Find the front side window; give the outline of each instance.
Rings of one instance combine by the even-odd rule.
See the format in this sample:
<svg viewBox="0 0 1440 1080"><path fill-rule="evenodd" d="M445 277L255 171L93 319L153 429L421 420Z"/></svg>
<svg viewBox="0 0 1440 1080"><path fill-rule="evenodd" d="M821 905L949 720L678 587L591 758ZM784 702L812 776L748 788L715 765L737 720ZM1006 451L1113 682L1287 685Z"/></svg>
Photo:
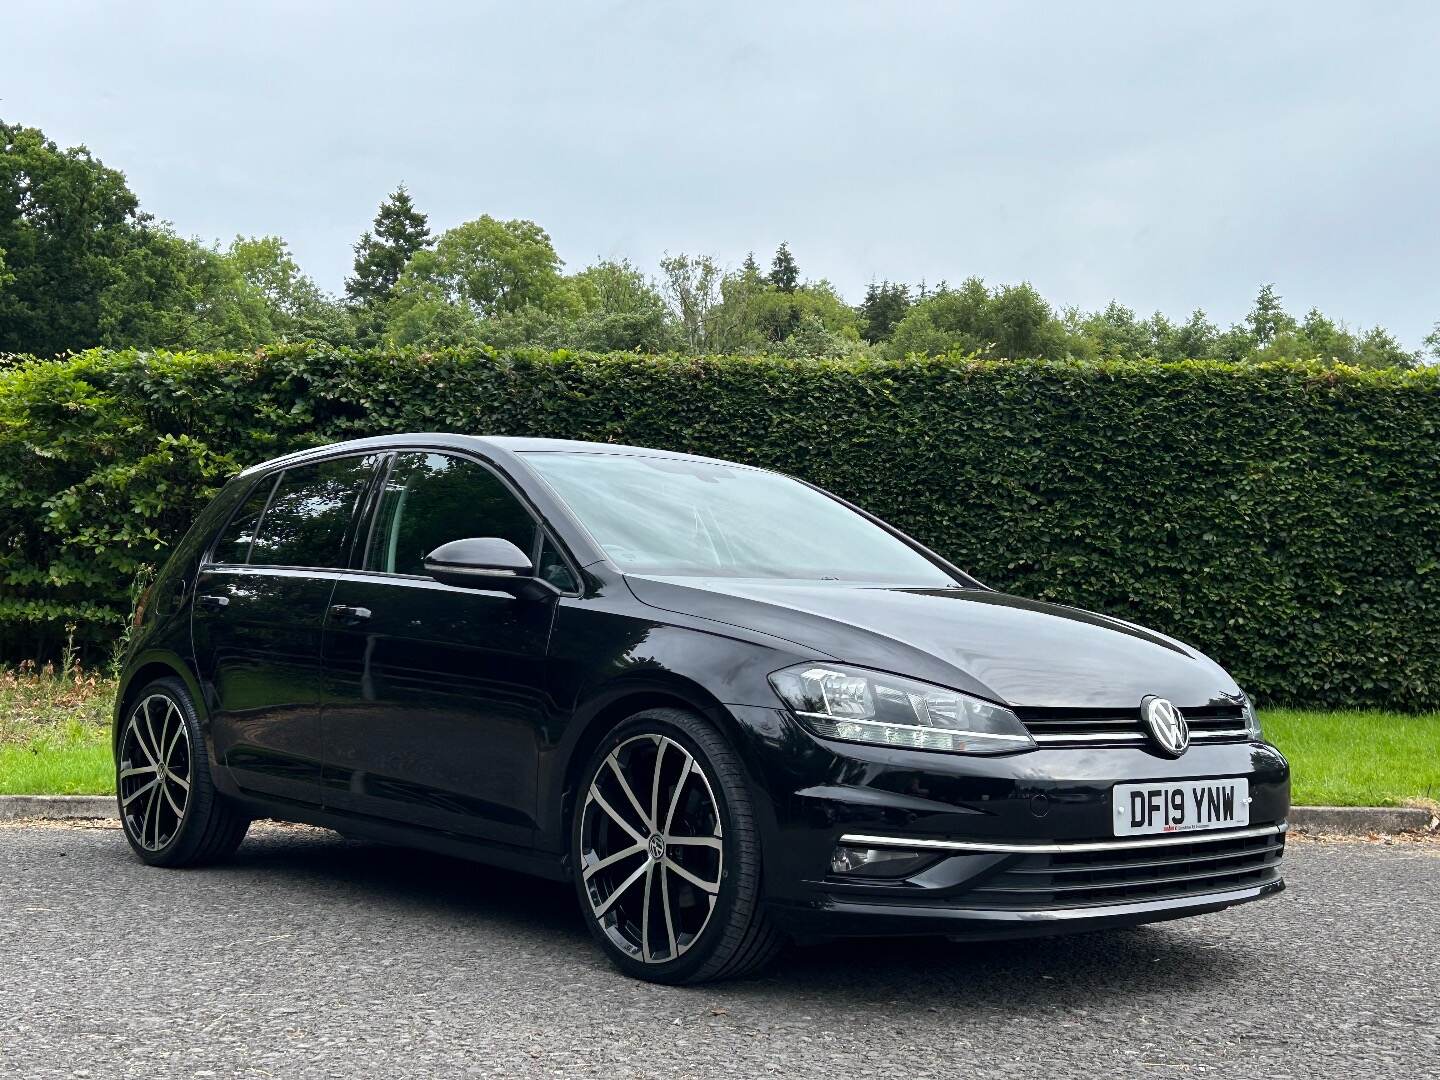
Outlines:
<svg viewBox="0 0 1440 1080"><path fill-rule="evenodd" d="M673 458L555 452L528 452L527 461L549 483L613 561L622 571L666 575L832 580L934 587L955 586L958 582L897 537L833 499L791 478L753 468Z"/></svg>
<svg viewBox="0 0 1440 1080"><path fill-rule="evenodd" d="M250 549L250 564L343 569L348 563L346 540L355 507L373 473L377 459L375 455L334 459L286 469L264 514Z"/></svg>
<svg viewBox="0 0 1440 1080"><path fill-rule="evenodd" d="M538 526L530 513L490 470L472 461L444 454L416 452L398 454L388 476L368 545L364 568L378 572L422 576L425 555L447 542L468 538L495 537L510 541L529 557L534 557Z"/></svg>

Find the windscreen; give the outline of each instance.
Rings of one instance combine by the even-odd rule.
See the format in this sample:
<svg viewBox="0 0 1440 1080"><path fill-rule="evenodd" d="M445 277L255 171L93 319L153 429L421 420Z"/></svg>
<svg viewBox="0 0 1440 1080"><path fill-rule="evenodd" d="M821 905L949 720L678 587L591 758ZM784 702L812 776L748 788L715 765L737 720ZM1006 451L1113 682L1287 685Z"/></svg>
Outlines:
<svg viewBox="0 0 1440 1080"><path fill-rule="evenodd" d="M671 458L554 452L529 452L526 460L552 487L617 566L625 572L665 575L832 580L939 587L958 584L950 576L896 537L836 501L788 477L749 468Z"/></svg>

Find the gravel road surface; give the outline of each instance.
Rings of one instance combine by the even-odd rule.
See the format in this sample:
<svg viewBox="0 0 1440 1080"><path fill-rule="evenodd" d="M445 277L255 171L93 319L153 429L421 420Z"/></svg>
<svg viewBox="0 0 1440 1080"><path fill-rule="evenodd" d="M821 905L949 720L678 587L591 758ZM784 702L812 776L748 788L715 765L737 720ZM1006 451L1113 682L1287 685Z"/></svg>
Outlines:
<svg viewBox="0 0 1440 1080"><path fill-rule="evenodd" d="M752 981L676 991L637 983L615 974L586 935L568 888L434 856L354 843L319 830L257 825L232 866L199 871L158 871L135 862L114 826L0 826L0 1075L22 1077L400 1077L501 1076L704 1077L1061 1077L1168 1076L1401 1078L1435 1076L1440 1043L1440 843L1292 842L1286 894L1272 901L1157 927L1027 943L864 942L791 950L772 973Z"/></svg>

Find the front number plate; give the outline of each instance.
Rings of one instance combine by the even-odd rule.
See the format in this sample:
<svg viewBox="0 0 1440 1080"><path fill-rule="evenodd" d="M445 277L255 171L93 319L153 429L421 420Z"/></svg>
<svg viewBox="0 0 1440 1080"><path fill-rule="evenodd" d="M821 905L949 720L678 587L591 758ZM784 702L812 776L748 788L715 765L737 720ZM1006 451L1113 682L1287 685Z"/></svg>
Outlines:
<svg viewBox="0 0 1440 1080"><path fill-rule="evenodd" d="M1115 785L1112 796L1112 817L1115 835L1120 836L1198 831L1249 825L1248 781L1242 778Z"/></svg>

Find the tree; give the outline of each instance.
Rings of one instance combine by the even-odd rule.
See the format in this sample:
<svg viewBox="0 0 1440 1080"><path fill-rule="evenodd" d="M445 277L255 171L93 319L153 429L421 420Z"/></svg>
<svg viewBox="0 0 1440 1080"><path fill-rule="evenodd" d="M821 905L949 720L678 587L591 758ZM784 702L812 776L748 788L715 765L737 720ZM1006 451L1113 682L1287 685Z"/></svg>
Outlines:
<svg viewBox="0 0 1440 1080"><path fill-rule="evenodd" d="M1155 351L1150 324L1137 321L1134 311L1112 300L1103 311L1090 315L1081 322L1079 329L1094 345L1096 355L1103 359L1135 359L1152 356Z"/></svg>
<svg viewBox="0 0 1440 1080"><path fill-rule="evenodd" d="M782 242L775 254L768 282L777 290L787 293L793 292L799 283L799 269L786 243Z"/></svg>
<svg viewBox="0 0 1440 1080"><path fill-rule="evenodd" d="M385 317L384 309L405 267L415 255L430 243L427 215L416 210L406 187L402 184L381 203L373 222L373 230L365 232L354 246L353 274L345 283L346 298L356 315L362 337L372 339L383 325Z"/></svg>
<svg viewBox="0 0 1440 1080"><path fill-rule="evenodd" d="M1354 366L1369 368L1415 368L1422 364L1422 353L1405 350L1390 332L1377 325L1358 339Z"/></svg>
<svg viewBox="0 0 1440 1080"><path fill-rule="evenodd" d="M827 333L841 336L853 343L859 341L858 316L828 281L820 280L805 283L788 292L763 283L749 294L749 325L764 342L774 344L786 341L807 321L813 321Z"/></svg>
<svg viewBox="0 0 1440 1080"><path fill-rule="evenodd" d="M895 327L911 306L909 287L904 284L892 284L887 280L878 284L871 282L858 312L860 320L862 338L872 343L885 342L891 335Z"/></svg>
<svg viewBox="0 0 1440 1080"><path fill-rule="evenodd" d="M1217 356L1217 340L1220 332L1201 309L1195 309L1185 323L1177 325L1171 324L1159 313L1152 317L1151 331L1155 346L1154 354L1157 359L1172 362L1186 359L1211 358Z"/></svg>
<svg viewBox="0 0 1440 1080"><path fill-rule="evenodd" d="M678 349L680 341L663 298L645 275L626 260L598 262L565 280L565 285L574 297L578 312L557 315L539 334L537 342L548 347L591 350L659 353Z"/></svg>
<svg viewBox="0 0 1440 1080"><path fill-rule="evenodd" d="M501 221L487 215L444 232L432 249L418 251L397 280L388 309L387 336L399 343L451 344L482 339L482 321L515 316L529 307L541 314L556 314L575 307L575 295L565 288L560 272L562 263L546 232L534 222L523 220Z"/></svg>
<svg viewBox="0 0 1440 1080"><path fill-rule="evenodd" d="M661 292L678 326L686 351L697 354L742 352L759 344L753 330L755 302L765 286L752 280L744 273L726 275L713 257L706 255L693 257L683 254L661 258Z"/></svg>
<svg viewBox="0 0 1440 1080"><path fill-rule="evenodd" d="M1061 358L1070 351L1070 335L1051 307L1028 282L988 289L980 278L971 277L957 289L940 286L929 297L914 304L896 326L885 353L898 358L910 354L931 355L952 351L974 352L992 358Z"/></svg>
<svg viewBox="0 0 1440 1080"><path fill-rule="evenodd" d="M1440 361L1440 322L1435 322L1432 332L1423 339L1423 343L1430 355ZM0 284L3 284L3 279L0 279Z"/></svg>
<svg viewBox="0 0 1440 1080"><path fill-rule="evenodd" d="M1295 320L1285 312L1281 304L1282 298L1276 294L1274 284L1266 284L1261 288L1251 312L1246 316L1245 322L1257 348L1266 347L1278 334L1295 329Z"/></svg>
<svg viewBox="0 0 1440 1080"><path fill-rule="evenodd" d="M247 288L254 291L263 301L272 330L270 335L260 340L317 340L341 345L352 339L353 334L343 308L300 269L284 240L276 235L253 238L237 237L223 256Z"/></svg>
<svg viewBox="0 0 1440 1080"><path fill-rule="evenodd" d="M183 289L184 254L167 231L142 212L122 173L106 167L82 146L63 150L36 129L0 122L0 249L5 252L7 282L0 294L0 351L48 355L100 345L129 343L134 315L142 319L177 302Z"/></svg>

